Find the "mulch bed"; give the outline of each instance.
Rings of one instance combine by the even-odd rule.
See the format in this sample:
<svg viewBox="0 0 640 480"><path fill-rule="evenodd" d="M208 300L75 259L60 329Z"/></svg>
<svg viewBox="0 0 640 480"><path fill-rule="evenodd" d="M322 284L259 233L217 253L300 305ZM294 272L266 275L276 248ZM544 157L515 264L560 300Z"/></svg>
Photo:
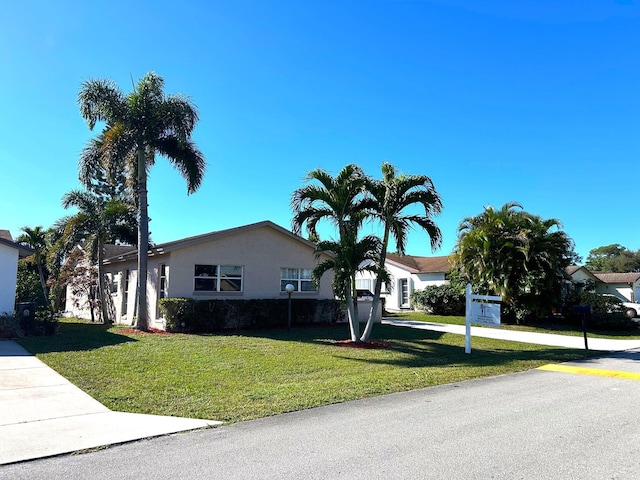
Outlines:
<svg viewBox="0 0 640 480"><path fill-rule="evenodd" d="M341 347L351 348L374 349L389 348L390 344L386 342L375 341L357 342L350 340L341 340L335 342L334 345Z"/></svg>

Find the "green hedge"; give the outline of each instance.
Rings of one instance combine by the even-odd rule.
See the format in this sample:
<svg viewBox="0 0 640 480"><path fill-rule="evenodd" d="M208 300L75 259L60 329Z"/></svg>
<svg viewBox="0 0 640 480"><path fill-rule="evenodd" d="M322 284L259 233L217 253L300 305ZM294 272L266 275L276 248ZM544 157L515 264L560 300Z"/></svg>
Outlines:
<svg viewBox="0 0 640 480"><path fill-rule="evenodd" d="M165 319L167 331L174 332L212 333L224 330L275 327L287 326L288 320L288 299L215 300L196 300L188 298L166 298L160 300L160 307ZM342 318L342 311L337 300L293 299L291 303L292 309L291 319L292 325L319 323L334 323Z"/></svg>

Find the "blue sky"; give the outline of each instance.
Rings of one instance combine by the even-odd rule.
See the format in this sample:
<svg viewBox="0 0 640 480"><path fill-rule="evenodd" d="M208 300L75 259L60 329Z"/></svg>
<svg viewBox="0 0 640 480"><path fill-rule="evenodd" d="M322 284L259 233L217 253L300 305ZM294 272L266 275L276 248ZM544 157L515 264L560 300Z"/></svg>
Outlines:
<svg viewBox="0 0 640 480"><path fill-rule="evenodd" d="M484 206L516 201L536 215L558 218L584 258L592 248L617 242L633 250L640 249L638 194L640 179L640 1L482 1L285 0L84 2L68 0L16 2L0 0L0 169L2 176L0 227L18 235L22 226L49 225L66 213L59 204L63 193L78 187L77 156L92 136L75 103L82 81L92 78L114 79L125 92L145 73L153 70L165 78L167 94L186 93L198 107L201 118L193 136L208 161L208 169L200 191L188 197L184 180L160 157L149 176L150 230L156 243L268 219L289 228L291 218L289 198L311 169L323 168L335 175L347 163L356 163L376 177L384 160L404 173L429 175L443 199L444 211L436 220L443 233L443 247L433 254L446 255L454 249L457 228L463 218L481 213ZM416 255L432 255L426 233L411 233L406 252Z"/></svg>

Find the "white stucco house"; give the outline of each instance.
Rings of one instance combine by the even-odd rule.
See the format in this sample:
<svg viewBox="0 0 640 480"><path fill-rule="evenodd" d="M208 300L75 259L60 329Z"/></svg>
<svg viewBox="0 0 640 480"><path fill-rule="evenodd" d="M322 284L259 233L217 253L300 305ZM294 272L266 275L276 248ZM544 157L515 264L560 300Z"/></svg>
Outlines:
<svg viewBox="0 0 640 480"><path fill-rule="evenodd" d="M5 314L13 314L15 305L16 286L17 276L18 260L33 254L34 250L28 247L13 242L10 232L7 230L0 230L0 315Z"/></svg>
<svg viewBox="0 0 640 480"><path fill-rule="evenodd" d="M149 321L149 327L163 328L163 319L157 303L161 298L228 299L251 299L288 298L285 287L288 283L294 285L293 298L333 299L332 272L326 272L317 288L311 280L311 272L318 262L314 258L315 245L270 221L263 221L258 223L205 234L156 245L148 251L148 275L147 286ZM136 315L137 251L129 247L127 252L120 246L120 252L105 259L104 264L106 274L111 284L111 297L117 323L132 324ZM83 318L90 318L89 308L79 308L68 291L66 309L68 315Z"/></svg>
<svg viewBox="0 0 640 480"><path fill-rule="evenodd" d="M615 296L624 302L640 302L640 272L616 273L599 273L593 273L600 280L596 285L596 292L602 294L609 294Z"/></svg>
<svg viewBox="0 0 640 480"><path fill-rule="evenodd" d="M385 299L385 309L389 311L398 311L412 308L410 297L411 293L415 290L423 289L427 286L434 285L442 285L448 282L446 277L452 268L448 256L440 256L430 257L407 255L400 255L387 253L386 266L391 276L391 285L383 285L381 297ZM358 275L356 282L358 289L374 291L376 279L374 275L368 272L363 272Z"/></svg>

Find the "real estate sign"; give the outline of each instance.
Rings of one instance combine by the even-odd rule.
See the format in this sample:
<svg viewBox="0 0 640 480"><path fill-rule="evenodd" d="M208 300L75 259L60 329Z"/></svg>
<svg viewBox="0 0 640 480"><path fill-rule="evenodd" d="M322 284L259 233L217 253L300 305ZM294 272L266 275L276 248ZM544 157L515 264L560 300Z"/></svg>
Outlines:
<svg viewBox="0 0 640 480"><path fill-rule="evenodd" d="M501 296L476 295L472 293L471 286L469 283L466 288L466 327L465 332L466 336L465 349L465 353L471 353L471 323L487 326L500 326L500 304L494 302L501 302Z"/></svg>
<svg viewBox="0 0 640 480"><path fill-rule="evenodd" d="M471 323L487 326L492 326L496 327L500 326L500 317L501 305L497 303L471 302Z"/></svg>

